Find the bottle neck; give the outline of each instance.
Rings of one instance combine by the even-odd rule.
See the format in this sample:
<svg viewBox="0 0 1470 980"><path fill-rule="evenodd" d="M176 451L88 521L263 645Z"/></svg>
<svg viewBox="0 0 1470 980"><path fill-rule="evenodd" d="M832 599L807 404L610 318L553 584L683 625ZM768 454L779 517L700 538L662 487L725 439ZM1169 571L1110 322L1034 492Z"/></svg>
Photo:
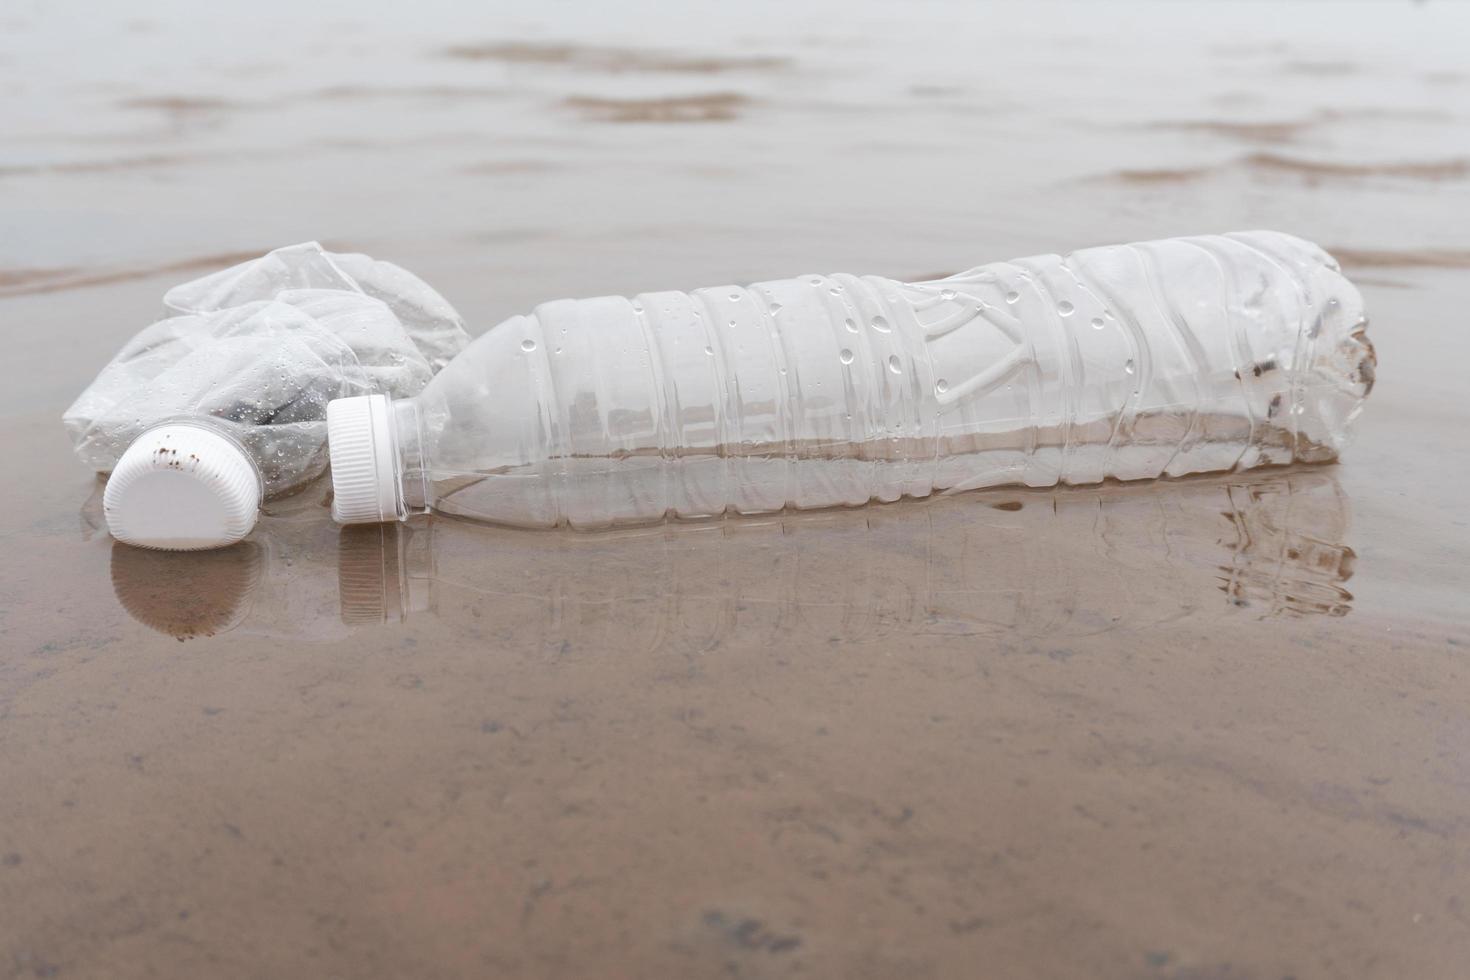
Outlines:
<svg viewBox="0 0 1470 980"><path fill-rule="evenodd" d="M390 420L393 429L403 515L409 516L426 512L428 508L429 472L424 453L423 413L417 398L393 399L390 404Z"/></svg>

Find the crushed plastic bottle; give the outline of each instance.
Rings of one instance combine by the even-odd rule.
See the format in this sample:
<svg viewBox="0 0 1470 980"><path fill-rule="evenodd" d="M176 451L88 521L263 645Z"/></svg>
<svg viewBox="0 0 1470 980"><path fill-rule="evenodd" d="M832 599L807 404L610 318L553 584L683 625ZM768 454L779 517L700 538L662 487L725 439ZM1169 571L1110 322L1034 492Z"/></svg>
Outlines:
<svg viewBox="0 0 1470 980"><path fill-rule="evenodd" d="M1104 247L985 265L945 279L910 284L877 277L811 275L760 284L545 303L486 332L414 398L363 397L333 401L328 408L336 519L345 524L394 520L427 510L509 525L596 527L657 520L849 505L1000 485L1088 484L1336 459L1373 381L1375 360L1358 291L1320 247L1282 233L1260 231Z"/></svg>
<svg viewBox="0 0 1470 980"><path fill-rule="evenodd" d="M325 407L331 399L375 392L402 398L415 394L469 341L457 312L429 286L397 266L356 254L330 253L314 242L291 246L169 290L163 301L171 315L134 335L66 412L63 419L79 458L98 471L113 473L106 515L115 536L133 543L170 548L197 548L226 544L250 531L260 498L288 493L320 474L327 464ZM121 496L128 487L139 509L129 519ZM200 514L196 527L182 526L184 514Z"/></svg>

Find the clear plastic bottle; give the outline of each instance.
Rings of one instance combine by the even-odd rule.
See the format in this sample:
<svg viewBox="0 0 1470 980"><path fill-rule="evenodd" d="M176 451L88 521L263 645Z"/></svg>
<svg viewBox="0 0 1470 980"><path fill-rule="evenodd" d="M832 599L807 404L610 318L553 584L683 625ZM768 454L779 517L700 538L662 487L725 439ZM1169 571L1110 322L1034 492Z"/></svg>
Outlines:
<svg viewBox="0 0 1470 980"><path fill-rule="evenodd" d="M425 510L512 525L592 528L656 520L851 505L999 485L1087 484L1335 459L1373 382L1374 359L1359 294L1320 247L1284 234L1262 231L1104 247L985 265L945 279L908 284L878 277L812 275L760 284L551 302L503 322L476 340L416 397L395 401L376 395L333 401L328 411L337 519L345 524L400 519Z"/></svg>

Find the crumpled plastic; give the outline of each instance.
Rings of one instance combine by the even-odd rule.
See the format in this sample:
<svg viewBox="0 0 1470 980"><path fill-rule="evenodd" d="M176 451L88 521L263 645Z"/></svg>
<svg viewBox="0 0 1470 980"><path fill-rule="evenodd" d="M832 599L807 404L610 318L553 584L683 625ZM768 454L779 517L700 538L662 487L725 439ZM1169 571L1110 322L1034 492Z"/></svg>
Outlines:
<svg viewBox="0 0 1470 980"><path fill-rule="evenodd" d="M110 472L130 443L147 427L170 418L208 416L218 421L247 448L262 470L267 497L288 493L320 475L327 463L326 405L335 398L374 393L411 397L469 341L462 319L446 300L416 276L395 265L358 254L332 253L313 241L278 249L264 256L172 288L163 299L169 317L150 325L129 340L62 417L78 457L101 473Z"/></svg>

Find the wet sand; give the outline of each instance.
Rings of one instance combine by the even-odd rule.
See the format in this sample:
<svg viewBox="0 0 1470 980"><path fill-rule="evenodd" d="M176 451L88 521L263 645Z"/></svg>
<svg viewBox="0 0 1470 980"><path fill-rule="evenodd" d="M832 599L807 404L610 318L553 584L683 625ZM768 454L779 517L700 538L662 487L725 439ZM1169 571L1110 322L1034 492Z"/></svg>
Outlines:
<svg viewBox="0 0 1470 980"><path fill-rule="evenodd" d="M1470 14L1454 5L1168 5L1139 16L1084 7L1007 8L981 16L964 4L723 9L466 14L434 1L399 10L209 12L158 0L99 15L28 6L0 13L0 312L12 369L0 402L0 761L0 977L140 977L1464 977L1470 959L1470 546L1465 257L1470 251L1470 80L1462 55ZM1000 490L870 508L590 534L522 532L430 518L392 529L334 527L322 485L277 502L244 544L212 555L156 555L113 544L99 522L100 483L70 456L59 413L175 282L274 246L312 237L402 263L436 285L479 330L542 299L842 270L912 278L1055 248L1248 227L1280 227L1334 249L1365 294L1381 368L1354 445L1341 464L1059 492Z"/></svg>

